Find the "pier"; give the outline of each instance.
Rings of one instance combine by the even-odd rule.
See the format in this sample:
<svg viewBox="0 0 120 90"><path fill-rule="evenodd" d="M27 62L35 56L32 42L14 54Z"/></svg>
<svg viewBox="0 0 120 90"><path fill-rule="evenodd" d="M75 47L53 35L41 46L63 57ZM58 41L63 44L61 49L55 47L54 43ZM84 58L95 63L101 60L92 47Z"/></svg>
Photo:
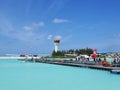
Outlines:
<svg viewBox="0 0 120 90"><path fill-rule="evenodd" d="M115 74L120 74L120 67L116 67L111 65L112 66L103 66L100 61L99 64L97 61L97 63L93 61L81 62L82 61L70 60L49 60L45 58L40 58L42 59L37 59L33 61L36 62L41 63L52 64L59 65L68 66L77 67L88 68L102 70L110 71L110 73ZM27 60L30 61L32 60Z"/></svg>
<svg viewBox="0 0 120 90"><path fill-rule="evenodd" d="M83 62L85 63L77 61L73 61L67 60L68 61L62 60L36 60L36 62L43 63L51 64L62 65L67 66L78 67L89 68L93 69L104 70L109 71L114 74L120 74L120 68L109 66L103 66L100 64L95 64L95 63L91 61L87 63Z"/></svg>

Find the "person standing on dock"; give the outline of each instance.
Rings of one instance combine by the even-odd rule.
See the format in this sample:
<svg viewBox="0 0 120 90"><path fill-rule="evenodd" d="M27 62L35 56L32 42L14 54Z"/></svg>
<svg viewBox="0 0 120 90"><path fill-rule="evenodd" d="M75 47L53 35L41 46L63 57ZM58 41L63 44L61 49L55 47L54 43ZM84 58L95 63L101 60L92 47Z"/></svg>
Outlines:
<svg viewBox="0 0 120 90"><path fill-rule="evenodd" d="M97 53L97 49L95 49L94 48L93 53L91 57L94 59L94 63L96 61Z"/></svg>

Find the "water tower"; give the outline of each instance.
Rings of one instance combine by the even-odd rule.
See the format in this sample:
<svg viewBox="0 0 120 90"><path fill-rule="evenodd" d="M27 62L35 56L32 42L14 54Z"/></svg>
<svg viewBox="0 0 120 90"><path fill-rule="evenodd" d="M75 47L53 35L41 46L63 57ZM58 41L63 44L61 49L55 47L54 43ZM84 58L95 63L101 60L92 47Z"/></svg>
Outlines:
<svg viewBox="0 0 120 90"><path fill-rule="evenodd" d="M56 53L57 53L57 52L59 48L59 46L60 40L54 40L54 43L55 49L54 49Z"/></svg>

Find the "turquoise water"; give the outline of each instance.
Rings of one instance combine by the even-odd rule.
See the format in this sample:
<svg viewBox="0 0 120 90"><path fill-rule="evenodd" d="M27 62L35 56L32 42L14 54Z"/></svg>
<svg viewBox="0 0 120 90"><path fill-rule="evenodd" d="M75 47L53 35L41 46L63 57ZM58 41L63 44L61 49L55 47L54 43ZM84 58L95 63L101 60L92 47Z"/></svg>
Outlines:
<svg viewBox="0 0 120 90"><path fill-rule="evenodd" d="M53 65L49 64L33 63L25 62L17 60L0 60L0 90L120 90L120 75L111 74L110 72L106 71L89 69L85 68L71 67L67 66Z"/></svg>

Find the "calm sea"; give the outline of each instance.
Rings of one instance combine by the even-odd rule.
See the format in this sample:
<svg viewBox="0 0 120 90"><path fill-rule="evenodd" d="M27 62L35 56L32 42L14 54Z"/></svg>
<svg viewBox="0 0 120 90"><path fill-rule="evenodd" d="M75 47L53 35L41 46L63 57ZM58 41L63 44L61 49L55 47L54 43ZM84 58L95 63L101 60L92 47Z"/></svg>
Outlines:
<svg viewBox="0 0 120 90"><path fill-rule="evenodd" d="M96 70L84 68L73 67L56 65L47 64L39 63L35 63L25 62L17 60L7 60L3 59L5 60L0 60L0 90L120 90L120 75L111 74L109 71Z"/></svg>

